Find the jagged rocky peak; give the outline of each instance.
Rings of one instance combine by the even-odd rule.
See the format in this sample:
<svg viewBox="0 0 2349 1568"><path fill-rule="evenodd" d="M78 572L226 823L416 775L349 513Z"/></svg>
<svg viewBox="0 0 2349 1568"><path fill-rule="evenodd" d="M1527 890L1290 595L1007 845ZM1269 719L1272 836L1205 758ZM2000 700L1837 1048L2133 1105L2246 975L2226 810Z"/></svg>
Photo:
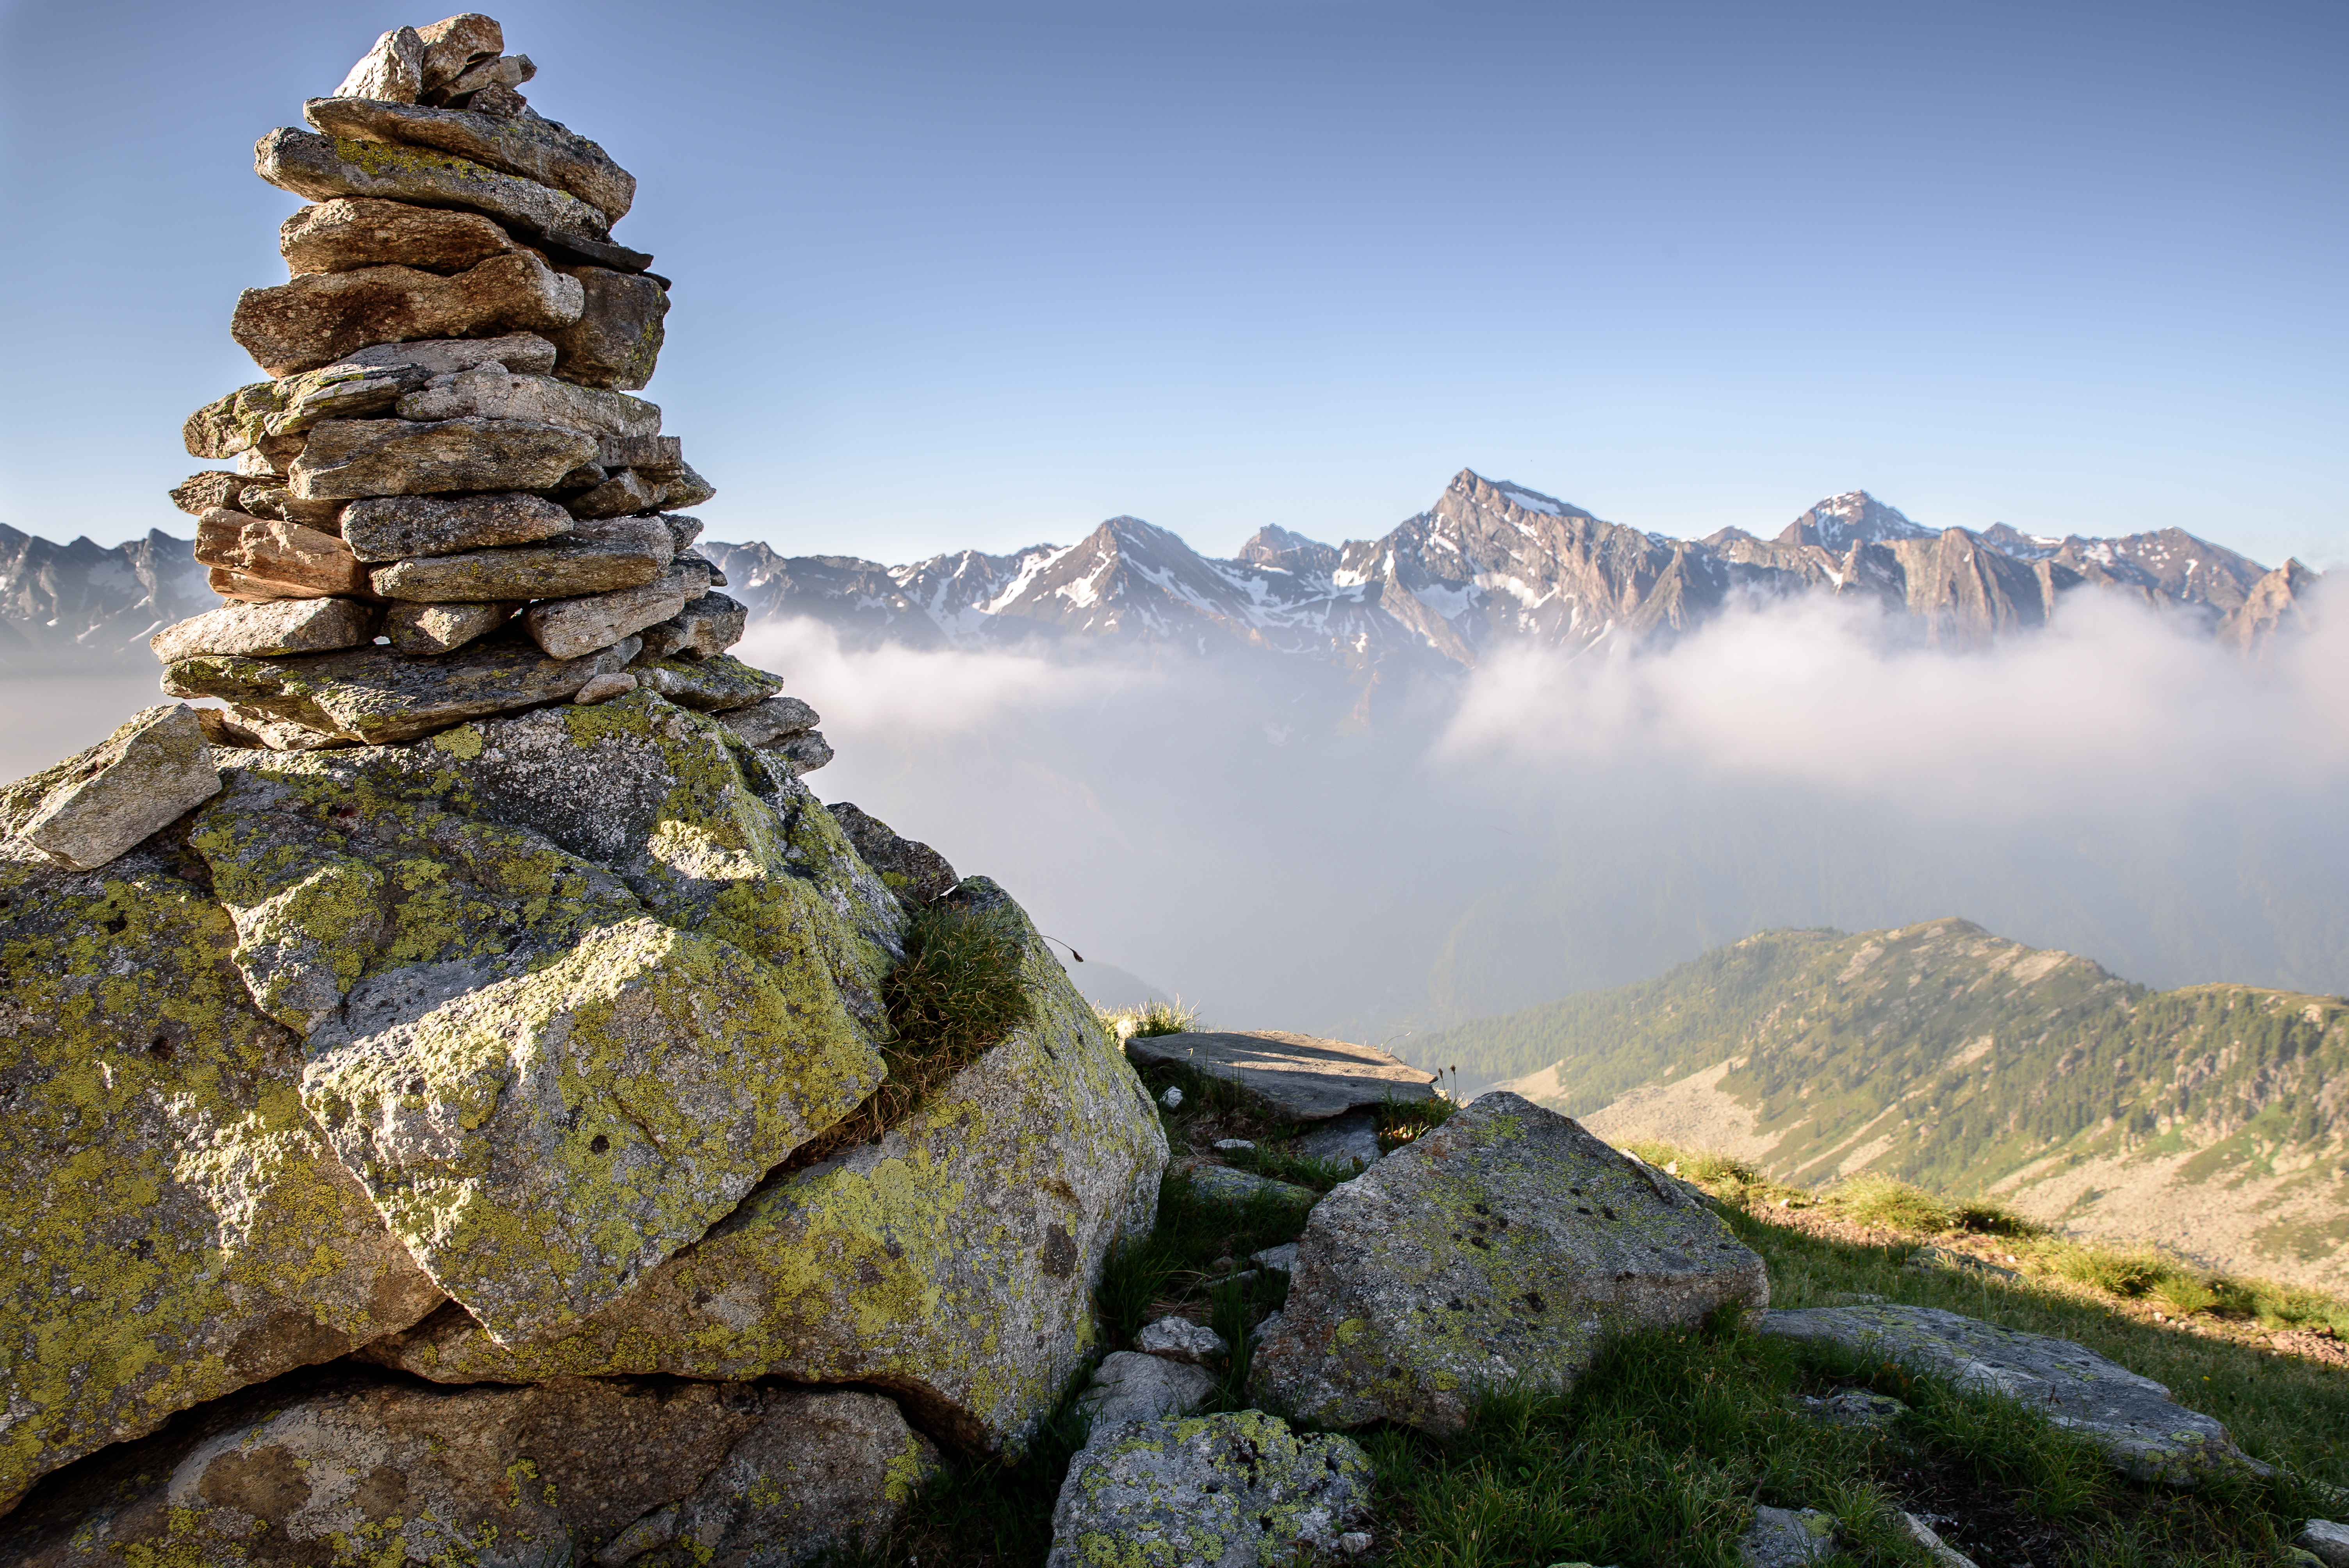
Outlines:
<svg viewBox="0 0 2349 1568"><path fill-rule="evenodd" d="M1244 543L1234 559L1237 563L1257 565L1303 575L1326 576L1336 569L1340 558L1337 548L1277 525L1268 525L1260 529Z"/></svg>
<svg viewBox="0 0 2349 1568"><path fill-rule="evenodd" d="M1856 542L1879 543L1899 540L1935 538L1940 531L1921 526L1864 490L1853 490L1822 500L1792 522L1777 537L1778 543L1816 545L1841 554Z"/></svg>

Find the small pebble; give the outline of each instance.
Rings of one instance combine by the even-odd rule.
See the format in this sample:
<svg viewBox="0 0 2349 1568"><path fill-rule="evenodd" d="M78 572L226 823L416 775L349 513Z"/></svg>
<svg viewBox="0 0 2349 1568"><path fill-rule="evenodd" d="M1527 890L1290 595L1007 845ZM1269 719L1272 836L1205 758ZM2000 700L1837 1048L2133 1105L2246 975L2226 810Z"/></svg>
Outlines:
<svg viewBox="0 0 2349 1568"><path fill-rule="evenodd" d="M1247 1140L1236 1138L1227 1138L1216 1140L1213 1146L1217 1151L1227 1152L1252 1150L1257 1147L1254 1142Z"/></svg>
<svg viewBox="0 0 2349 1568"><path fill-rule="evenodd" d="M1160 1098L1162 1105L1170 1111L1179 1109L1184 1099L1183 1092L1178 1087L1170 1086L1164 1090Z"/></svg>

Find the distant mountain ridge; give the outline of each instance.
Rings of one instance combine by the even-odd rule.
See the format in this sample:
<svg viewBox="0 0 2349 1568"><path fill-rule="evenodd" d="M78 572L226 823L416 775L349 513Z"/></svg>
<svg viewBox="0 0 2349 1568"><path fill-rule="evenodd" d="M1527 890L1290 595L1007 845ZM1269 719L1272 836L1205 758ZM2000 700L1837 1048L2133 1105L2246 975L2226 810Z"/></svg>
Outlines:
<svg viewBox="0 0 2349 1568"><path fill-rule="evenodd" d="M1651 980L1567 998L1405 1042L1404 1054L1423 1066L1458 1066L1464 1088L1499 1082L1620 1139L1646 1135L1749 1158L1782 1179L1810 1184L1874 1171L1960 1194L1988 1189L2037 1217L2116 1240L2160 1240L2223 1266L2340 1288L2349 1280L2349 1000L2247 985L2206 984L2162 993L2116 977L2086 958L2006 941L1961 919L1874 932L1769 931L1706 954Z"/></svg>
<svg viewBox="0 0 2349 1568"><path fill-rule="evenodd" d="M2032 538L2002 524L1982 531L1927 529L1861 490L1827 498L1767 541L1732 528L1693 542L1640 531L1526 488L1463 470L1433 505L1377 539L1331 546L1277 526L1258 531L1230 561L1202 557L1173 532L1132 517L1112 518L1073 546L1041 545L999 556L968 551L897 567L840 556L784 556L764 545L705 544L757 619L806 614L859 638L934 645L982 646L1040 635L1122 637L1209 651L1240 645L1358 665L1401 655L1465 667L1499 643L1520 639L1577 650L1609 641L1636 644L1688 631L1740 600L1817 593L1872 597L1936 646L1969 649L2048 622L2065 593L2093 586L2193 618L2222 641L2249 649L2304 620L2304 598L2319 575L2294 561L2274 569L2176 529L2112 539Z"/></svg>
<svg viewBox="0 0 2349 1568"><path fill-rule="evenodd" d="M1767 541L1733 528L1686 541L1609 521L1551 496L1463 469L1433 505L1376 538L1331 546L1276 525L1261 529L1228 561L1202 556L1174 532L1133 517L1112 517L1074 545L1039 545L999 556L968 550L895 566L843 555L784 555L765 544L702 543L758 622L802 615L831 623L853 642L983 649L1041 636L1123 639L1209 654L1236 647L1305 656L1355 671L1395 658L1456 670L1514 640L1573 650L1671 638L1744 601L1817 593L1861 596L1881 604L1930 645L1965 650L2048 623L2064 595L2085 587L2116 592L2197 622L2220 640L2248 650L2305 620L2304 598L2320 575L2292 560L2273 570L2176 528L2112 539L2030 537L2001 523L1982 531L1928 529L1862 490L1826 498ZM156 626L213 605L188 542L161 533L106 552L85 539L59 547L0 525L0 660L14 670L61 660L120 657Z"/></svg>

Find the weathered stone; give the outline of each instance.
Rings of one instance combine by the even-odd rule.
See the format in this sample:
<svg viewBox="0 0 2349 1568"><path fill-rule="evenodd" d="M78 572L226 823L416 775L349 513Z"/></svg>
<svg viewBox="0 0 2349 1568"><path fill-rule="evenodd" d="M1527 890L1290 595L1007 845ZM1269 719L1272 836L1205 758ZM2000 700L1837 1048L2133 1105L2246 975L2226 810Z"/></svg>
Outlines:
<svg viewBox="0 0 2349 1568"><path fill-rule="evenodd" d="M1846 1388L1826 1397L1802 1397L1797 1407L1806 1414L1826 1424L1869 1429L1884 1429L1895 1424L1909 1407L1899 1399L1857 1388Z"/></svg>
<svg viewBox="0 0 2349 1568"><path fill-rule="evenodd" d="M515 89L493 83L469 94L462 104L450 106L463 108L473 112L502 118L521 118L528 107L528 100Z"/></svg>
<svg viewBox="0 0 2349 1568"><path fill-rule="evenodd" d="M304 751L351 746L357 743L250 708L230 705L220 707L206 707L196 710L208 741L218 750L224 748L292 751Z"/></svg>
<svg viewBox="0 0 2349 1568"><path fill-rule="evenodd" d="M504 46L502 31L496 20L479 13L462 13L417 30L424 47L421 64L421 88L427 92L440 92L477 63L501 56Z"/></svg>
<svg viewBox="0 0 2349 1568"><path fill-rule="evenodd" d="M259 519L301 523L326 532L338 533L340 518L345 503L337 500L309 501L294 497L291 491L274 480L250 481L233 497L233 509Z"/></svg>
<svg viewBox="0 0 2349 1568"><path fill-rule="evenodd" d="M710 1232L570 1336L524 1350L501 1350L459 1312L444 1313L369 1354L441 1381L526 1380L565 1373L670 1372L692 1377L856 1381L885 1387L914 1404L930 1426L973 1446L1019 1445L1057 1402L1095 1341L1091 1293L1112 1248L1150 1232L1165 1152L1163 1132L1131 1071L1057 961L998 887L975 878L962 896L972 910L999 909L1019 923L1033 1020L959 1072L877 1143L857 1145L820 1164L777 1173ZM813 864L854 867L864 896L892 904L826 812L794 784L803 805L791 820ZM642 692L576 715L675 711ZM698 717L707 735L727 732Z"/></svg>
<svg viewBox="0 0 2349 1568"><path fill-rule="evenodd" d="M783 738L771 745L770 753L796 778L818 769L834 758L835 753L820 731L812 730Z"/></svg>
<svg viewBox="0 0 2349 1568"><path fill-rule="evenodd" d="M653 377L665 335L664 320L669 306L667 290L651 276L592 266L573 266L564 270L583 286L583 310L567 325L547 334L559 348L558 375L589 386L634 390L645 387Z"/></svg>
<svg viewBox="0 0 2349 1568"><path fill-rule="evenodd" d="M690 507L704 503L718 493L715 488L688 466L679 463L676 473L660 483L655 504L665 509Z"/></svg>
<svg viewBox="0 0 2349 1568"><path fill-rule="evenodd" d="M1805 1564L1827 1563L1838 1553L1833 1518L1814 1509L1794 1511L1757 1505L1753 1524L1737 1542L1740 1559L1745 1568L1805 1568Z"/></svg>
<svg viewBox="0 0 2349 1568"><path fill-rule="evenodd" d="M1763 1315L1758 1328L1766 1335L1859 1349L1967 1388L2010 1396L2098 1446L2115 1467L2136 1479L2190 1487L2209 1469L2240 1466L2263 1474L2266 1469L2242 1455L2222 1423L2176 1404L2167 1387L2065 1339L2016 1331L1938 1308L1890 1305L1775 1311Z"/></svg>
<svg viewBox="0 0 2349 1568"><path fill-rule="evenodd" d="M221 790L220 777L194 712L182 703L148 708L125 722L106 740L51 769L8 788L8 830L56 863L79 872L99 869ZM37 780L41 787L36 799L30 789Z"/></svg>
<svg viewBox="0 0 2349 1568"><path fill-rule="evenodd" d="M778 695L751 707L718 715L718 719L752 746L763 748L780 739L815 727L821 717L804 700ZM868 861L887 880L892 868L885 862L890 848L900 846L935 855L935 851L898 837L853 806L843 804L829 807ZM932 877L942 867L945 878L914 896L922 903L948 890L955 881L950 868L941 859L926 872ZM655 645L652 636L647 635L647 649Z"/></svg>
<svg viewBox="0 0 2349 1568"><path fill-rule="evenodd" d="M403 26L381 35L373 48L352 67L337 90L337 95L412 104L422 89L425 45L415 28Z"/></svg>
<svg viewBox="0 0 2349 1568"><path fill-rule="evenodd" d="M1294 1274L1298 1252L1298 1243L1291 1242L1263 1250L1251 1255L1247 1261L1254 1267L1287 1274Z"/></svg>
<svg viewBox="0 0 2349 1568"><path fill-rule="evenodd" d="M256 142L254 168L264 180L315 201L344 197L370 197L426 206L453 206L480 211L513 229L606 264L648 265L650 259L610 243L607 220L594 207L562 191L442 152L421 148L317 135L281 127Z"/></svg>
<svg viewBox="0 0 2349 1568"><path fill-rule="evenodd" d="M1368 1111L1354 1111L1333 1119L1314 1129L1298 1140L1297 1152L1304 1158L1335 1163L1343 1168L1363 1169L1381 1159L1376 1117Z"/></svg>
<svg viewBox="0 0 2349 1568"><path fill-rule="evenodd" d="M570 1379L533 1388L436 1389L360 1370L323 1375L299 1393L248 1396L44 1491L3 1528L0 1553L26 1568L114 1568L122 1563L226 1563L264 1560L522 1565L681 1563L795 1565L832 1552L877 1546L939 1457L887 1399L869 1393Z"/></svg>
<svg viewBox="0 0 2349 1568"><path fill-rule="evenodd" d="M2330 1568L2349 1568L2349 1529L2333 1522L2313 1519L2306 1521L2301 1532L2293 1538L2292 1544L2320 1560Z"/></svg>
<svg viewBox="0 0 2349 1568"><path fill-rule="evenodd" d="M585 296L577 282L552 270L532 253L518 251L492 257L465 271L448 276L407 266L388 265L297 276L285 284L243 292L232 318L232 336L271 377L283 377L347 359L363 363L357 352L371 346L506 331L558 328L578 320Z"/></svg>
<svg viewBox="0 0 2349 1568"><path fill-rule="evenodd" d="M536 423L487 418L460 418L427 423L398 419L327 421L316 427L290 471L291 490L303 499L341 499L451 492L531 490L551 485L592 452L595 439L585 432Z"/></svg>
<svg viewBox="0 0 2349 1568"><path fill-rule="evenodd" d="M1225 1339L1213 1329L1185 1318L1169 1316L1146 1325L1133 1336L1134 1349L1146 1355L1197 1365L1225 1357L1230 1349Z"/></svg>
<svg viewBox="0 0 2349 1568"><path fill-rule="evenodd" d="M1979 1568L1973 1560L1947 1544L1933 1530L1915 1515L1902 1511L1899 1516L1902 1529L1917 1545L1923 1549L1938 1568Z"/></svg>
<svg viewBox="0 0 2349 1568"><path fill-rule="evenodd" d="M409 657L429 657L447 654L495 632L521 607L517 603L492 602L447 604L393 603L384 613L382 629L394 651Z"/></svg>
<svg viewBox="0 0 2349 1568"><path fill-rule="evenodd" d="M713 712L723 712L760 703L781 689L781 678L749 665L727 654L698 660L667 659L638 663L633 669L640 684L685 707Z"/></svg>
<svg viewBox="0 0 2349 1568"><path fill-rule="evenodd" d="M200 517L206 511L233 507L240 490L251 481L229 470L203 470L191 476L167 492L174 504L182 511Z"/></svg>
<svg viewBox="0 0 2349 1568"><path fill-rule="evenodd" d="M432 108L347 98L319 98L305 103L304 117L314 128L331 136L363 141L429 148L571 194L596 209L607 225L625 216L633 201L636 181L595 143L537 116L515 119L450 108Z"/></svg>
<svg viewBox="0 0 2349 1568"><path fill-rule="evenodd" d="M546 376L512 374L502 366L494 365L437 378L400 398L397 407L402 418L422 421L473 418L531 422L585 431L598 437L653 434L658 430L661 416L658 407L624 393L582 387ZM594 459L592 448L584 461Z"/></svg>
<svg viewBox="0 0 2349 1568"><path fill-rule="evenodd" d="M685 605L677 616L645 629L645 653L651 658L702 658L719 654L742 640L747 622L747 608L725 594L706 592ZM794 724L792 729L771 728L762 739L739 725L731 726L755 747L781 735L812 727L818 720L813 710L802 704L806 722ZM783 719L781 709L773 717Z"/></svg>
<svg viewBox="0 0 2349 1568"><path fill-rule="evenodd" d="M266 420L283 407L275 382L265 381L243 387L195 410L182 424L183 445L190 456L223 460L254 447L266 432Z"/></svg>
<svg viewBox="0 0 2349 1568"><path fill-rule="evenodd" d="M584 519L603 519L655 511L664 487L643 480L634 470L623 469L587 491L566 500L564 505L573 516Z"/></svg>
<svg viewBox="0 0 2349 1568"><path fill-rule="evenodd" d="M151 1430L173 1413L406 1326L441 1300L319 1138L295 1095L302 1063L298 1040L254 1008L230 956L238 938L226 914L206 894L176 831L151 839L95 872L67 872L15 841L0 843L0 905L5 905L7 982L0 987L0 1079L10 1086L0 1146L12 1199L0 1212L0 1513L8 1510L35 1477L100 1448ZM79 758L0 791L5 827L67 778ZM0 1561L26 1560L0 1543Z"/></svg>
<svg viewBox="0 0 2349 1568"><path fill-rule="evenodd" d="M624 671L598 676L586 684L574 697L574 704L591 705L611 700L628 694L637 689L634 676Z"/></svg>
<svg viewBox="0 0 2349 1568"><path fill-rule="evenodd" d="M1191 1415L1215 1395L1215 1377L1199 1367L1139 1352L1118 1352L1109 1355L1092 1373L1086 1389L1078 1398L1078 1409L1088 1420L1091 1436L1097 1439L1137 1424Z"/></svg>
<svg viewBox="0 0 2349 1568"><path fill-rule="evenodd" d="M233 603L176 624L149 639L150 649L165 664L202 655L276 655L334 650L369 643L377 634L377 609L347 599L286 599L267 603Z"/></svg>
<svg viewBox="0 0 2349 1568"><path fill-rule="evenodd" d="M1183 1162L1181 1169L1198 1194L1217 1202L1244 1205L1262 1195L1301 1209L1312 1206L1319 1196L1311 1189L1240 1170L1194 1160Z"/></svg>
<svg viewBox="0 0 2349 1568"><path fill-rule="evenodd" d="M596 462L607 469L636 469L651 480L664 480L674 476L683 465L680 437L654 435L630 438L606 437L599 442Z"/></svg>
<svg viewBox="0 0 2349 1568"><path fill-rule="evenodd" d="M1299 1438L1282 1421L1257 1409L1128 1427L1080 1452L1063 1482L1053 1516L1053 1542L1046 1568L1272 1568L1313 1553L1336 1553L1350 1527L1370 1512L1374 1474L1367 1455L1350 1439L1331 1434Z"/></svg>
<svg viewBox="0 0 2349 1568"><path fill-rule="evenodd" d="M512 89L535 77L535 65L527 56L502 56L492 59L481 61L467 69L434 97L436 107L453 104L475 93L500 88Z"/></svg>
<svg viewBox="0 0 2349 1568"><path fill-rule="evenodd" d="M549 543L407 559L373 571L374 590L388 598L431 603L488 602L582 595L644 585L659 576L673 559L674 539L656 518L633 518L580 525Z"/></svg>
<svg viewBox="0 0 2349 1568"><path fill-rule="evenodd" d="M1198 1032L1131 1038L1126 1048L1138 1061L1182 1066L1236 1083L1284 1114L1301 1120L1325 1119L1390 1100L1409 1103L1434 1099L1433 1075L1410 1067L1377 1047L1276 1030L1237 1032Z"/></svg>
<svg viewBox="0 0 2349 1568"><path fill-rule="evenodd" d="M614 645L647 626L674 615L706 586L706 575L682 565L673 565L659 577L640 586L589 596L540 601L523 614L524 630L550 657L568 658Z"/></svg>
<svg viewBox="0 0 2349 1568"><path fill-rule="evenodd" d="M341 533L357 560L372 563L537 542L570 532L574 521L563 508L539 497L517 491L450 497L410 495L367 498L351 502L341 516Z"/></svg>
<svg viewBox="0 0 2349 1568"><path fill-rule="evenodd" d="M517 332L487 338L426 339L370 345L342 356L343 362L361 366L409 366L424 371L427 379L496 363L515 374L541 374L554 369L557 353L551 341L532 332Z"/></svg>
<svg viewBox="0 0 2349 1568"><path fill-rule="evenodd" d="M412 660L384 647L273 660L244 657L203 657L182 660L166 667L164 691L176 696L216 696L339 739L380 745L418 738L472 718L567 699L594 676L626 665L622 650L611 650L571 662L548 659L534 647L501 639L464 648L442 659Z"/></svg>
<svg viewBox="0 0 2349 1568"><path fill-rule="evenodd" d="M358 197L338 198L303 207L281 224L279 248L292 275L328 273L390 264L444 273L464 271L492 256L514 250L514 242L501 226L479 214Z"/></svg>
<svg viewBox="0 0 2349 1568"><path fill-rule="evenodd" d="M1319 1424L1349 1426L1385 1418L1442 1433L1460 1430L1479 1391L1511 1382L1563 1388L1578 1377L1609 1339L1628 1332L1696 1322L1731 1302L1766 1305L1769 1282L1761 1258L1737 1242L1721 1217L1562 1117L1505 1091L1493 1091L1322 1198L1308 1219L1278 1334L1262 1341L1254 1364L1255 1387L1267 1398Z"/></svg>
<svg viewBox="0 0 2349 1568"><path fill-rule="evenodd" d="M703 525L699 520L691 516L674 514L662 514L660 520L671 534L675 549L681 553L688 549L702 531Z"/></svg>
<svg viewBox="0 0 2349 1568"><path fill-rule="evenodd" d="M303 524L264 520L217 508L200 518L193 552L197 562L237 574L239 593L275 599L359 595L368 593L365 570L339 537Z"/></svg>

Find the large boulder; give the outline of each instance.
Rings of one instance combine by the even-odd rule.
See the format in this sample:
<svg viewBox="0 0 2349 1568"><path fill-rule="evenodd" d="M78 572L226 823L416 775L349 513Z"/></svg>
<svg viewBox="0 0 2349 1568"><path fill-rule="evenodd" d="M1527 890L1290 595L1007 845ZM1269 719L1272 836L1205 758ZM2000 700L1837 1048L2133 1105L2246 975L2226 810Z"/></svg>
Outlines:
<svg viewBox="0 0 2349 1568"><path fill-rule="evenodd" d="M298 1396L248 1397L47 1486L0 1529L0 1556L25 1568L111 1568L129 1563L462 1563L482 1568L564 1568L589 1562L793 1565L827 1552L876 1545L938 1457L887 1398L863 1392L573 1379L526 1388L440 1389L360 1372L334 1377Z"/></svg>
<svg viewBox="0 0 2349 1568"><path fill-rule="evenodd" d="M1368 1457L1353 1440L1337 1435L1297 1436L1282 1420L1257 1410L1124 1426L1078 1454L1058 1496L1048 1568L1264 1568L1340 1552L1340 1540L1371 1504L1372 1469Z"/></svg>
<svg viewBox="0 0 2349 1568"><path fill-rule="evenodd" d="M1018 907L987 879L972 878L956 898L968 910L999 910L1019 925L1032 1021L962 1069L882 1138L807 1168L779 1172L709 1233L571 1334L530 1346L501 1347L460 1312L445 1312L368 1353L407 1371L451 1383L660 1372L703 1378L855 1381L891 1389L938 1430L972 1448L1019 1447L1053 1407L1095 1343L1091 1295L1112 1247L1150 1232L1166 1148L1157 1118L1115 1046ZM641 693L611 707L646 704Z"/></svg>
<svg viewBox="0 0 2349 1568"><path fill-rule="evenodd" d="M444 1298L393 1236L301 1107L302 1041L252 1004L233 956L240 940L228 913L204 890L209 872L180 825L92 872L60 868L15 840L0 845L0 1158L12 1194L0 1225L0 1511L13 1504L36 1476L98 1449L151 1430L174 1412L347 1349L419 1319Z"/></svg>
<svg viewBox="0 0 2349 1568"><path fill-rule="evenodd" d="M1758 1326L1764 1335L1836 1346L1889 1359L1966 1389L2007 1395L2095 1443L2116 1468L2138 1480L2190 1487L2213 1468L2265 1469L2244 1457L2221 1422L2177 1404L2165 1386L2066 1339L2013 1330L1939 1308L1889 1305L1773 1311L1763 1315Z"/></svg>
<svg viewBox="0 0 2349 1568"><path fill-rule="evenodd" d="M1723 1220L1674 1182L1612 1149L1572 1120L1505 1091L1493 1091L1326 1196L1313 1210L1299 1244L1282 1321L1257 1350L1253 1385L1268 1403L1323 1425L1353 1426L1384 1418L1442 1433L1461 1429L1479 1391L1515 1382L1569 1386L1611 1337L1640 1329L1692 1323L1733 1301L1765 1306L1769 1284L1762 1258L1735 1240Z"/></svg>

